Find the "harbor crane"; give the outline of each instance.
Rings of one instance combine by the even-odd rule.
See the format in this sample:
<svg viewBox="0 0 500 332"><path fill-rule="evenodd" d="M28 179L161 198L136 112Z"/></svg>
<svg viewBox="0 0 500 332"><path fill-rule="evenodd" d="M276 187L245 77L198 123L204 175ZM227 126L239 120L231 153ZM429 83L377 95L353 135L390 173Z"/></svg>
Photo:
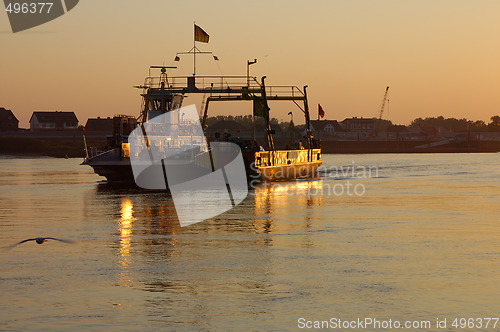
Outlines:
<svg viewBox="0 0 500 332"><path fill-rule="evenodd" d="M388 94L389 86L387 86L385 92L382 103L380 110L378 120L382 119L384 109L386 102L387 100L388 102Z"/></svg>

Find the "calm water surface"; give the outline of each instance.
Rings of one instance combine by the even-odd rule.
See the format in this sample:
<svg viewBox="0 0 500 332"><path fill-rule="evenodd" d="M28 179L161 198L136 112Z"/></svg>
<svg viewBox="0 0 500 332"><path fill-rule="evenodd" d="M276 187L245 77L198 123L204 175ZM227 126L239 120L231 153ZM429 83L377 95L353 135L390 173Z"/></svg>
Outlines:
<svg viewBox="0 0 500 332"><path fill-rule="evenodd" d="M325 155L324 179L256 187L242 204L220 216L185 228L179 227L172 201L164 193L111 188L101 182L88 166L79 166L80 159L20 159L0 157L0 246L7 246L28 238L46 236L75 240L75 245L48 240L43 246L29 241L10 250L0 249L0 330L211 330L296 330L301 317L307 320L328 320L333 317L345 320L368 317L397 320L431 320L460 317L500 317L500 154L401 154L397 155ZM373 173L362 174L371 165Z"/></svg>

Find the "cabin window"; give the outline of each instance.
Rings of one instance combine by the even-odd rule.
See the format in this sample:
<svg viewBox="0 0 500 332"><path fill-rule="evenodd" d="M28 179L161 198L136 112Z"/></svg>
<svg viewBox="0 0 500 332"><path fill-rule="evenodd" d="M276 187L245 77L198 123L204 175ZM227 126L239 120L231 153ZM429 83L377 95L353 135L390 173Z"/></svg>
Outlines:
<svg viewBox="0 0 500 332"><path fill-rule="evenodd" d="M122 151L122 158L130 158L130 144L128 143L122 143L121 149Z"/></svg>

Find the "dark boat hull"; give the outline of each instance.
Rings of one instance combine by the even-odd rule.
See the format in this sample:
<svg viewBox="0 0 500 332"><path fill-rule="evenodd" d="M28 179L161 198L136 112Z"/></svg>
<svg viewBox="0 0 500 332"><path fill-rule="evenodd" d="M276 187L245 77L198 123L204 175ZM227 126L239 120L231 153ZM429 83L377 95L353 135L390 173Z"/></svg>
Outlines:
<svg viewBox="0 0 500 332"><path fill-rule="evenodd" d="M291 150L269 151L249 152L243 153L243 157L248 181L284 181L316 177L318 167L322 165L321 154L321 149L311 149L309 150ZM134 176L130 160L101 160L97 157L94 159L86 159L83 164L91 166L96 174L105 177L108 183L127 184L135 184ZM107 159L102 156L101 159Z"/></svg>
<svg viewBox="0 0 500 332"><path fill-rule="evenodd" d="M126 164L104 165L96 165L88 164L93 168L95 173L106 178L107 182L112 183L135 184L135 182L132 170L130 163Z"/></svg>

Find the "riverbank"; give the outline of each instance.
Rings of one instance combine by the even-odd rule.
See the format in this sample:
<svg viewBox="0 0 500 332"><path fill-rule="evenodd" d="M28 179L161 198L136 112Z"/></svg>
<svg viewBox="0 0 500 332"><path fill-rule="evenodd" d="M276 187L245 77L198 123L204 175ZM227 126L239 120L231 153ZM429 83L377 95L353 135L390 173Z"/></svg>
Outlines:
<svg viewBox="0 0 500 332"><path fill-rule="evenodd" d="M56 132L38 132L20 131L18 132L5 132L0 134L0 154L15 155L28 155L39 156L62 157L85 157L85 146L82 131ZM105 145L107 135L99 133L85 134L88 146L101 146Z"/></svg>
<svg viewBox="0 0 500 332"><path fill-rule="evenodd" d="M322 153L341 154L385 153L489 153L500 152L500 140L443 140L439 141L417 140L398 141L396 140L362 140L358 141L326 140L321 141Z"/></svg>
<svg viewBox="0 0 500 332"><path fill-rule="evenodd" d="M355 154L388 153L489 153L500 152L500 140L493 139L489 140L466 140L446 139L438 141L419 140L336 140L323 139L320 144L324 154ZM38 132L20 131L18 132L8 132L0 133L0 154L15 155L25 155L59 157L85 157L85 145L82 131L54 132ZM96 146L101 147L106 146L106 133L97 132L93 133L86 132L85 136L88 147ZM279 138L275 140L277 147L285 147L287 141Z"/></svg>

